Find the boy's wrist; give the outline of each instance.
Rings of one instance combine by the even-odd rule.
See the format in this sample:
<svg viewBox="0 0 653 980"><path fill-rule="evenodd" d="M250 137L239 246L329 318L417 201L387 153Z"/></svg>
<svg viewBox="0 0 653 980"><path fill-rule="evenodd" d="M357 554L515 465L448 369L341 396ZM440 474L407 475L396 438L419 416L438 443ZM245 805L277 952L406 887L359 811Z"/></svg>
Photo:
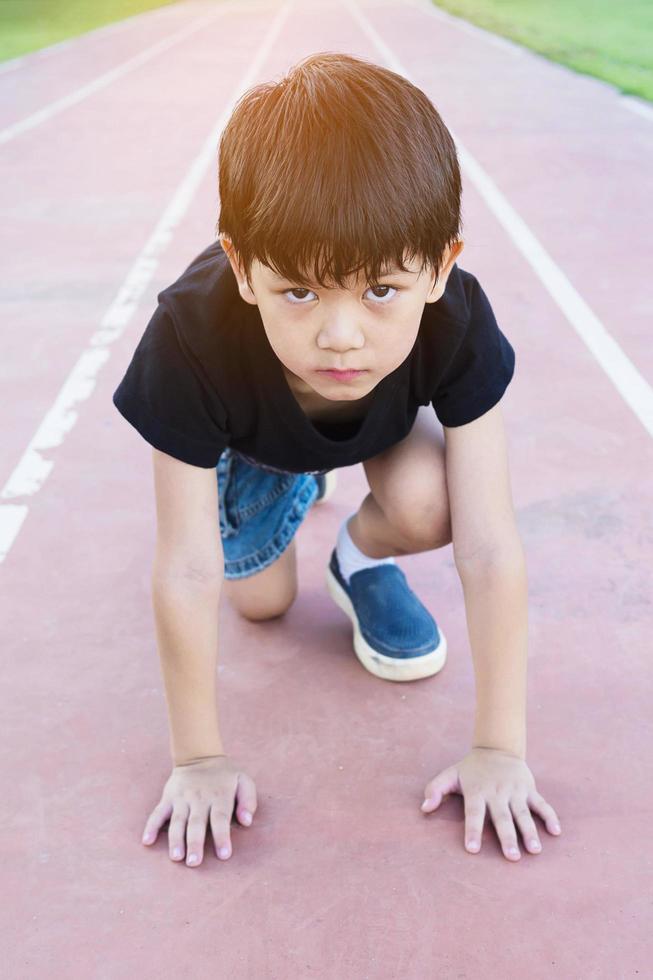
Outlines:
<svg viewBox="0 0 653 980"><path fill-rule="evenodd" d="M174 766L186 765L191 763L227 754L221 740L211 741L200 746L186 747L185 749L180 746L171 746L171 755Z"/></svg>
<svg viewBox="0 0 653 980"><path fill-rule="evenodd" d="M513 736L491 737L484 737L481 733L475 732L472 741L472 748L487 748L510 753L518 756L524 760L526 756L526 737L525 733Z"/></svg>
<svg viewBox="0 0 653 980"><path fill-rule="evenodd" d="M226 757L226 753L224 752L217 753L208 755L204 755L186 759L179 759L173 758L174 767L181 767L205 761L209 761L217 758Z"/></svg>
<svg viewBox="0 0 653 980"><path fill-rule="evenodd" d="M471 747L472 749L491 749L495 751L500 751L517 757L525 761L526 757L526 751L523 749L503 744L499 745L491 745L483 743L474 742Z"/></svg>

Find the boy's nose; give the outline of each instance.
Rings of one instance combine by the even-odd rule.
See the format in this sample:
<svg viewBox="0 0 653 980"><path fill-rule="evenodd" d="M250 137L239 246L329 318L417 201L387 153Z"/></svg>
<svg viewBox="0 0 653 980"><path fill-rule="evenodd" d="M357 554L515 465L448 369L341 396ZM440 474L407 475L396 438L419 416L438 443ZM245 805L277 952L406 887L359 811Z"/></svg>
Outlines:
<svg viewBox="0 0 653 980"><path fill-rule="evenodd" d="M335 319L331 318L327 324L323 326L318 338L318 345L323 349L328 349L339 352L345 352L352 349L359 349L363 347L365 339L362 329L353 321L340 318Z"/></svg>

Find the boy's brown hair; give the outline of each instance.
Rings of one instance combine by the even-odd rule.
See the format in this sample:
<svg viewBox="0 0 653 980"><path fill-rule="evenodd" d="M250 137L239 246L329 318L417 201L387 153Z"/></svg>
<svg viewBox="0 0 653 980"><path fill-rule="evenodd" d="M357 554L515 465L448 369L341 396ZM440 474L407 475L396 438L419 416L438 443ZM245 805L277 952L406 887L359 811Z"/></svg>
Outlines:
<svg viewBox="0 0 653 980"><path fill-rule="evenodd" d="M255 258L289 280L305 286L333 284L344 286L350 275L364 268L367 281L376 286L386 263L404 269L404 253L439 271L446 247L461 237L461 177L454 140L427 95L398 73L343 53L319 52L309 56L290 69L280 81L258 84L240 96L219 142L219 192L221 209L215 231L231 240L248 278Z"/></svg>

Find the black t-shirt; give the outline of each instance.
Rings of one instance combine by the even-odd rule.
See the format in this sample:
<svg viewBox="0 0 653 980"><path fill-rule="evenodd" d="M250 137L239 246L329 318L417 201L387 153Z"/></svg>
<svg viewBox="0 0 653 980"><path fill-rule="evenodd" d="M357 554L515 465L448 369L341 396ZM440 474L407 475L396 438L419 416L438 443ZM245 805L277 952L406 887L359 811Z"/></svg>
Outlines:
<svg viewBox="0 0 653 980"><path fill-rule="evenodd" d="M228 446L248 460L270 469L298 472L321 472L367 460L407 436L420 405L432 405L442 425L461 426L486 412L500 400L514 373L515 351L498 326L488 298L474 275L453 264L443 296L436 302L425 304L417 338L407 358L375 386L364 418L346 422L320 422L309 420L290 389L280 362L267 338L258 307L243 301L226 254L218 239L198 254L177 280L157 295L158 304L113 395L113 404L152 446L180 460L199 467L215 467L223 450Z"/></svg>

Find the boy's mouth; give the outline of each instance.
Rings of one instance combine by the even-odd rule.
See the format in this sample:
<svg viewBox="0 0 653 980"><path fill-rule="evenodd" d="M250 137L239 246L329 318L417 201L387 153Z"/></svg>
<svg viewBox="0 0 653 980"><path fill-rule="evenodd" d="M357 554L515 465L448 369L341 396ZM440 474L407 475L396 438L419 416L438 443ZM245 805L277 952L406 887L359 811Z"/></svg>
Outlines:
<svg viewBox="0 0 653 980"><path fill-rule="evenodd" d="M318 373L325 374L338 380L343 381L352 380L365 373L365 370L356 370L350 369L346 370L328 369L320 369Z"/></svg>

